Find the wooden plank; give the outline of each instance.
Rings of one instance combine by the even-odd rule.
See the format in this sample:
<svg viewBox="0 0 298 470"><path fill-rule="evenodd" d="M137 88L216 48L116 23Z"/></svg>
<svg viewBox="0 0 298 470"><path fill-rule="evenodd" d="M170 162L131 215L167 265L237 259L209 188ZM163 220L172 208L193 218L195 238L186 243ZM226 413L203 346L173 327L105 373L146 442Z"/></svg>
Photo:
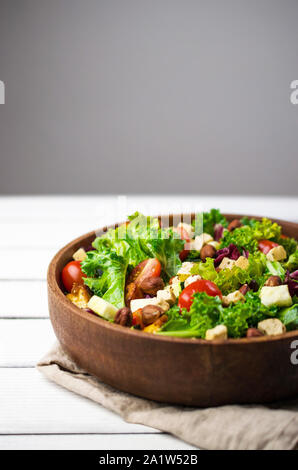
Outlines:
<svg viewBox="0 0 298 470"><path fill-rule="evenodd" d="M56 338L49 319L36 319L32 320L20 319L15 320L9 319L0 319L0 367L34 367L40 358L45 355L55 342Z"/></svg>
<svg viewBox="0 0 298 470"><path fill-rule="evenodd" d="M134 433L154 433L158 431L146 426L126 423L117 415L94 402L71 392L47 380L35 368L20 369L2 368L0 372L0 434L81 434Z"/></svg>
<svg viewBox="0 0 298 470"><path fill-rule="evenodd" d="M0 266L0 280L7 280L11 279L16 280L42 280L46 279L47 269L50 262L56 252L56 249L21 249L15 248L11 250L0 248L0 257L1 261Z"/></svg>
<svg viewBox="0 0 298 470"><path fill-rule="evenodd" d="M46 281L17 281L12 280L8 281L0 281L0 318L30 318L34 317L43 318L48 318L47 289Z"/></svg>
<svg viewBox="0 0 298 470"><path fill-rule="evenodd" d="M159 434L102 434L88 435L84 434L74 435L40 435L0 436L0 449L5 450L107 450L194 450L196 448L170 435L161 433Z"/></svg>

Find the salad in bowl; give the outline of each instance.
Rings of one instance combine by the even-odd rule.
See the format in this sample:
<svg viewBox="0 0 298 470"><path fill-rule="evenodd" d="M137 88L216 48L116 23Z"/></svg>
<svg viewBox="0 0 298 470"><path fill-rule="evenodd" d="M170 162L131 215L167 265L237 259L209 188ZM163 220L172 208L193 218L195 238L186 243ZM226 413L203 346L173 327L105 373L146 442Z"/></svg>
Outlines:
<svg viewBox="0 0 298 470"><path fill-rule="evenodd" d="M81 246L73 255L73 260L67 263L62 270L62 280L67 298L78 307L120 326L158 335L182 338L213 340L220 339L280 335L288 331L298 329L298 256L297 241L283 233L280 225L265 218L261 220L245 217L228 222L218 209L212 209L208 212L197 214L192 221L180 222L172 227L160 223L160 219L136 213L129 217L127 222L109 230L95 238L89 250Z"/></svg>

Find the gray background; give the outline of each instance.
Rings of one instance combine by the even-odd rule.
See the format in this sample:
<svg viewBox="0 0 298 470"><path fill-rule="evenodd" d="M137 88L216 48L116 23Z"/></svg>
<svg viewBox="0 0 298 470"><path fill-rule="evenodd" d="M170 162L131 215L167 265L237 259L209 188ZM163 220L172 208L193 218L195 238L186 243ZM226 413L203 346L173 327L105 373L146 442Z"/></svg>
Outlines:
<svg viewBox="0 0 298 470"><path fill-rule="evenodd" d="M0 0L0 78L6 84L6 104L0 106L0 193L204 193L281 194L298 195L297 175L298 107L290 104L290 82L298 77L298 0L219 1L179 0Z"/></svg>

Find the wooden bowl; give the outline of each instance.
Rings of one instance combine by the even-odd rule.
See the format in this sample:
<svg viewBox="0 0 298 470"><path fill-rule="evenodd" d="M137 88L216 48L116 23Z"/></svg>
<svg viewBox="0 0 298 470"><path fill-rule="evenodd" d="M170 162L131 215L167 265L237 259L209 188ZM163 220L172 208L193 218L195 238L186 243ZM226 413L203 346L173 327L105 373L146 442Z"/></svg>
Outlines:
<svg viewBox="0 0 298 470"><path fill-rule="evenodd" d="M78 365L104 382L120 390L146 398L163 402L203 407L237 403L265 403L298 395L298 366L291 363L291 355L297 345L292 342L298 339L298 331L288 332L279 336L209 341L197 339L185 339L165 337L133 330L106 321L77 307L66 298L61 289L61 272L65 264L72 259L73 254L80 246L87 247L94 240L95 233L91 232L76 239L60 250L50 263L48 274L48 296L50 316L55 333L61 344ZM285 234L298 239L298 224L276 220L283 228ZM231 220L243 215L228 215L226 219Z"/></svg>

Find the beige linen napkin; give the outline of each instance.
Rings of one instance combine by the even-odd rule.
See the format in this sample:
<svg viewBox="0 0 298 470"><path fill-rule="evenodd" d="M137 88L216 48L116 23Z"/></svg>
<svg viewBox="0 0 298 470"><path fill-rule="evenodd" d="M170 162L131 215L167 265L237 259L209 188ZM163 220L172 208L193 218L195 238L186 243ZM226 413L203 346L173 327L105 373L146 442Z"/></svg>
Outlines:
<svg viewBox="0 0 298 470"><path fill-rule="evenodd" d="M72 391L90 399L115 412L128 422L146 425L170 433L187 442L200 448L213 449L296 449L298 442L298 399L281 403L276 403L269 406L253 405L241 405L223 406L204 409L170 405L143 399L126 393L120 392L107 385L80 369L58 343L36 366L47 378Z"/></svg>

